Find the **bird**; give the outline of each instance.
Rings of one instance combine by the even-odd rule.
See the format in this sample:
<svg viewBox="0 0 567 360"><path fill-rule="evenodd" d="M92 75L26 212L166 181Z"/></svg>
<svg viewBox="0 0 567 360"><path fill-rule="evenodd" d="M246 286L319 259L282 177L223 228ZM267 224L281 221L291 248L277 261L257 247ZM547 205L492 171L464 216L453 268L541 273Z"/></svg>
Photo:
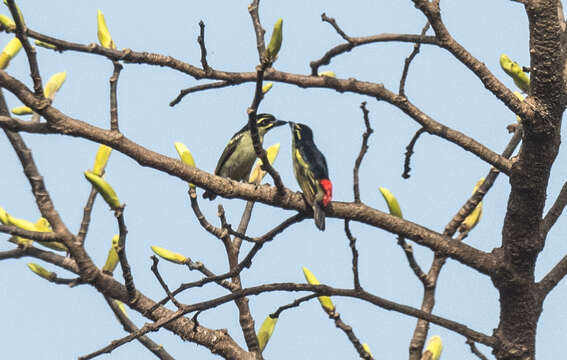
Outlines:
<svg viewBox="0 0 567 360"><path fill-rule="evenodd" d="M307 202L313 209L315 225L321 231L325 231L325 213L324 208L328 206L332 199L332 183L329 179L326 160L313 141L313 132L307 125L299 123L288 122L291 129L292 137L292 158L294 174Z"/></svg>
<svg viewBox="0 0 567 360"><path fill-rule="evenodd" d="M246 180L249 175L257 156L253 146L249 123L247 123L244 127L234 134L226 146L217 163L214 174L218 176L227 177L236 181ZM276 119L273 115L266 113L261 113L256 115L256 121L260 142L263 143L263 136L271 129L286 124L286 121ZM213 200L218 196L212 191L208 190L203 193L203 198Z"/></svg>

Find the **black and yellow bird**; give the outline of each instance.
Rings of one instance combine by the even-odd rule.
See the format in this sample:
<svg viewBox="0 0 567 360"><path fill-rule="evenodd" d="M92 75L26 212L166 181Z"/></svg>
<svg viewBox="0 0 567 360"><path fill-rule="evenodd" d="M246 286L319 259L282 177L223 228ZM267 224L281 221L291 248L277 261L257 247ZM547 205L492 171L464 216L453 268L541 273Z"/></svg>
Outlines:
<svg viewBox="0 0 567 360"><path fill-rule="evenodd" d="M249 125L248 122L245 126L232 136L225 148L217 163L214 174L220 176L226 177L238 181L247 180L251 170L257 157L253 144ZM261 144L264 136L270 129L279 126L284 125L287 121L277 120L272 114L262 113L256 115L256 122ZM216 193L206 190L202 197L212 200L216 197Z"/></svg>
<svg viewBox="0 0 567 360"><path fill-rule="evenodd" d="M313 132L307 125L291 122L289 122L292 134L292 157L294 174L303 192L306 201L313 209L315 224L322 232L325 228L325 213L324 208L332 201L332 184L329 179L326 159L313 142Z"/></svg>

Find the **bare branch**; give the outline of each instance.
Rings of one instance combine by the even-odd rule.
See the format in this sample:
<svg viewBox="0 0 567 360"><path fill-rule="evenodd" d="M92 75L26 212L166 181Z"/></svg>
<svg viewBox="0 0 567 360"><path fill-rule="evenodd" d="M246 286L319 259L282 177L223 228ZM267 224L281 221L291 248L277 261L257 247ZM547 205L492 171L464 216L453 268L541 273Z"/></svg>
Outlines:
<svg viewBox="0 0 567 360"><path fill-rule="evenodd" d="M368 140L370 136L374 130L371 128L369 118L369 112L366 107L366 102L362 102L360 106L363 112L363 118L366 129L362 136L362 143L360 152L355 162L355 165L353 169L353 182L354 200L356 203L360 203L359 175L359 169L365 154L368 150Z"/></svg>
<svg viewBox="0 0 567 360"><path fill-rule="evenodd" d="M505 173L509 171L511 164L489 149L461 133L445 126L437 122L425 114L406 99L384 88L382 84L364 82L353 79L333 79L325 77L299 75L281 72L270 68L265 71L266 80L279 81L293 84L303 87L314 87L331 88L341 92L353 92L368 95L374 98L384 100L397 107L426 128L428 132L444 138L473 153ZM64 49L97 54L102 55L114 60L122 60L134 63L165 66L193 76L197 79L206 78L229 81L244 82L257 82L258 78L257 73L234 73L212 70L207 73L201 69L168 56L143 52L135 52L129 49L121 51L104 48L96 45L90 46L63 41L28 30L28 34L40 40L55 44ZM502 85L502 92L505 98L512 97L508 105L514 112L522 117L532 117L533 109L527 104L521 102L506 88ZM24 100L21 93L5 83L10 77L3 74L0 78L1 85L7 88L35 111L44 115L42 110L46 105L37 99L30 97Z"/></svg>
<svg viewBox="0 0 567 360"><path fill-rule="evenodd" d="M160 284L165 292L170 301L179 309L181 306L181 304L177 302L177 301L169 289L169 288L163 279L160 273L159 272L158 266L159 260L155 255L152 255L151 258L153 263L151 267L151 269Z"/></svg>
<svg viewBox="0 0 567 360"><path fill-rule="evenodd" d="M490 190L500 172L493 168L489 172L484 181L474 194L467 201L449 223L445 226L444 234L448 236L453 236L459 226L464 220L475 208L489 190ZM521 140L523 132L521 127L518 127L502 154L503 157L508 158L511 156Z"/></svg>
<svg viewBox="0 0 567 360"><path fill-rule="evenodd" d="M265 31L262 27L259 16L259 10L260 0L253 0L248 7L256 37L257 48L259 56L259 60L261 63L263 55L265 51L265 46L264 39Z"/></svg>
<svg viewBox="0 0 567 360"><path fill-rule="evenodd" d="M404 164L404 171L402 175L402 178L407 179L410 177L410 173L411 169L410 166L411 156L412 156L414 152L414 148L416 143L419 138L426 130L423 126L415 133L410 142L406 147L406 150Z"/></svg>
<svg viewBox="0 0 567 360"><path fill-rule="evenodd" d="M34 92L40 99L45 100L43 89L42 81L37 60L36 51L34 47L29 43L27 32L27 28L19 12L14 0L7 0L8 7L16 25L15 33L26 53L29 65L31 77L34 84Z"/></svg>
<svg viewBox="0 0 567 360"><path fill-rule="evenodd" d="M113 61L114 70L112 75L109 80L110 84L110 127L112 131L119 132L118 116L117 93L117 85L119 76L121 71L124 67L117 61Z"/></svg>
<svg viewBox="0 0 567 360"><path fill-rule="evenodd" d="M57 133L57 131L51 128L48 123L42 123L27 121L22 120L14 118L8 116L0 115L0 127L4 128L4 129L16 132L17 131L24 131L29 133L50 134Z"/></svg>
<svg viewBox="0 0 567 360"><path fill-rule="evenodd" d="M342 38L349 43L352 43L352 41L348 35L341 29L334 18L332 18L328 17L325 13L322 13L321 18L323 22L325 22L329 23Z"/></svg>
<svg viewBox="0 0 567 360"><path fill-rule="evenodd" d="M534 111L529 104L521 101L495 76L489 70L484 63L478 60L450 35L441 18L439 6L424 0L413 0L416 7L423 12L429 21L435 33L439 46L446 49L458 60L476 75L486 88L506 105L510 110L523 118L533 118Z"/></svg>
<svg viewBox="0 0 567 360"><path fill-rule="evenodd" d="M344 225L345 234L349 240L349 245L351 249L352 253L352 266L353 276L354 288L358 290L358 289L362 289L360 283L359 276L358 263L358 259L359 255L356 246L356 238L352 235L349 224L349 220L345 220Z"/></svg>
<svg viewBox="0 0 567 360"><path fill-rule="evenodd" d="M105 296L105 299L111 309L118 320L122 325L124 330L130 333L138 331L138 329L135 325L120 308L117 304L115 300ZM162 360L175 360L163 347L163 346L156 343L146 336L140 336L138 339L141 344L143 345L157 357Z"/></svg>
<svg viewBox="0 0 567 360"><path fill-rule="evenodd" d="M477 356L480 360L488 360L477 348L475 342L469 339L467 339L466 342L470 347L472 353Z"/></svg>
<svg viewBox="0 0 567 360"><path fill-rule="evenodd" d="M85 240L88 230L91 218L91 214L98 191L93 187L91 187L91 191L88 198L83 211L83 217L81 223L80 228L77 235L77 238L83 245Z"/></svg>
<svg viewBox="0 0 567 360"><path fill-rule="evenodd" d="M404 236L398 236L398 245L400 245L404 251L405 254L410 267L413 271L417 278L421 281L424 286L428 285L427 275L423 271L417 262L414 255L412 246L406 242Z"/></svg>
<svg viewBox="0 0 567 360"><path fill-rule="evenodd" d="M122 134L118 136L114 133L71 118L63 114L53 107L49 106L40 112L57 129L64 134L86 138L109 146L134 159L143 166L149 166L175 176L228 198L238 198L257 201L287 209L292 209L302 212L309 212L301 195L285 190L284 195L278 195L278 189L265 186L259 187L249 184L238 183L222 177L212 175L193 167L184 166L179 160L173 159L151 151L135 143ZM484 273L489 273L502 266L501 262L495 261L495 257L491 254L480 251L465 244L449 240L442 235L402 219L384 213L361 204L334 202L326 212L326 216L358 221L385 229L393 233L402 235L409 239L438 251L466 264ZM12 91L27 105L33 108L37 106L37 99L19 82L0 70L0 84ZM496 161L508 169L510 161L494 153ZM438 131L450 134L451 130L440 127Z"/></svg>
<svg viewBox="0 0 567 360"><path fill-rule="evenodd" d="M128 303L132 303L136 301L137 293L131 272L130 266L127 259L125 246L127 231L123 215L124 205L122 205L115 213L118 222L119 228L119 240L116 249L121 266L122 272L125 282L126 287L128 294Z"/></svg>
<svg viewBox="0 0 567 360"><path fill-rule="evenodd" d="M0 232L22 237L24 238L42 242L62 242L61 236L56 233L52 232L43 232L29 231L15 226L9 225L0 225Z"/></svg>
<svg viewBox="0 0 567 360"><path fill-rule="evenodd" d="M204 72L208 72L210 68L209 67L206 57L207 57L207 52L205 44L205 25L202 19L199 23L200 31L200 33L197 39L197 41L200 47L201 53L201 62Z"/></svg>
<svg viewBox="0 0 567 360"><path fill-rule="evenodd" d="M420 50L421 43L416 42L414 45L413 50L409 56L405 59L404 63L404 67L402 73L398 94L401 96L405 96L405 85L409 70L410 65L414 58L416 57ZM421 36L424 36L430 26L428 21L421 32Z"/></svg>
<svg viewBox="0 0 567 360"><path fill-rule="evenodd" d="M554 203L545 216L542 222L541 227L541 232L543 237L545 238L550 230L556 222L561 215L564 209L567 204L567 181L563 186L561 190Z"/></svg>
<svg viewBox="0 0 567 360"><path fill-rule="evenodd" d="M255 152L262 162L262 169L268 172L274 181L276 187L280 195L284 194L285 187L278 172L273 168L268 159L266 152L263 148L260 139L257 127L256 116L259 105L263 97L262 86L265 69L272 64L263 61L257 68L257 77L254 97L251 105L247 111L249 118L248 122Z"/></svg>
<svg viewBox="0 0 567 360"><path fill-rule="evenodd" d="M300 306L301 303L308 301L317 297L318 297L317 294L312 294L299 298L295 300L291 303L283 306L281 306L273 313L269 315L270 317L275 318L279 318L280 314L284 311L293 308Z"/></svg>
<svg viewBox="0 0 567 360"><path fill-rule="evenodd" d="M548 272L542 280L538 283L541 299L544 299L557 285L560 281L564 279L567 274L567 255L565 255L554 267L551 271Z"/></svg>
<svg viewBox="0 0 567 360"><path fill-rule="evenodd" d="M211 83L199 85L185 89L181 90L179 95L173 100L169 104L170 106L174 106L178 104L185 96L191 93L212 89L216 89L239 84L241 82L231 81L219 81Z"/></svg>

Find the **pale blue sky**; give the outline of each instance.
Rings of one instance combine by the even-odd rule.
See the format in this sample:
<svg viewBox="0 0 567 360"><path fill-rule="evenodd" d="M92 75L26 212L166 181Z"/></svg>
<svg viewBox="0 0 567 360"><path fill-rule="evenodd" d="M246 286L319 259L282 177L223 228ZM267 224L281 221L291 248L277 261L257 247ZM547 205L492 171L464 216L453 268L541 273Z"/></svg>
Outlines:
<svg viewBox="0 0 567 360"><path fill-rule="evenodd" d="M336 201L352 201L352 166L359 151L363 126L360 103L367 100L373 129L369 151L360 171L362 201L386 212L378 187L383 185L397 195L406 218L440 232L470 194L476 181L488 172L489 166L473 155L437 137L422 135L412 161L412 178L402 179L404 149L419 125L388 104L364 96L275 84L259 108L282 119L310 124L315 134L315 141L326 156ZM198 21L205 21L209 65L219 70L253 71L258 59L246 1L166 2L144 1L58 1L19 1L29 28L52 36L86 44L96 41L96 9L102 9L117 47L166 54L199 66ZM203 83L169 69L126 63L118 84L119 126L128 137L155 151L175 157L174 141L182 141L192 150L198 167L211 172L228 138L245 123L254 88L252 83L190 95L174 108L168 106L180 89ZM87 285L71 289L49 283L28 271L25 265L33 258L0 262L0 296L3 300L3 357L17 359L67 359L85 355L125 334L99 293ZM128 227L127 252L138 288L154 300L164 296L150 269L151 244L183 253L220 274L228 269L223 245L200 228L189 206L186 183L137 164L120 153L112 153L106 176L126 205L125 215ZM382 33L419 33L426 21L410 1L364 1L261 2L260 16L268 35L276 18L284 18L284 39L276 69L308 75L310 63L342 40L329 25L320 21L322 11L335 18L349 36L361 36ZM486 91L480 81L443 49L425 45L412 65L406 88L408 98L435 119L474 138L500 153L510 137L505 128L516 116ZM304 282L301 266L308 266L323 283L338 287L352 287L351 254L341 220L328 219L325 233L318 232L311 219L301 222L263 248L243 276L244 286L287 281ZM529 62L527 20L521 5L508 1L460 1L442 1L443 17L451 33L509 87L515 86L500 69L497 60L502 51L525 66ZM90 187L81 173L91 167L97 145L82 139L24 134L59 212L71 230L78 228ZM61 54L38 48L42 77L67 70L67 81L53 104L69 115L98 126L109 126L108 83L113 64L98 56L68 52ZM264 355L271 359L357 358L352 345L325 315L316 300L282 314ZM362 287L380 296L419 308L423 291L392 234L355 223L351 227L358 241ZM463 323L476 330L491 334L498 322L498 295L488 278L449 260L440 277L435 313ZM404 359L416 320L354 300L337 298L335 302L342 318L372 350L376 358ZM360 47L336 59L322 70L334 70L338 77L380 82L396 92L404 60L413 45L386 43ZM5 137L0 137L3 171L0 181L0 206L16 217L34 220L40 217L20 165ZM498 246L509 187L506 176L501 176L485 199L483 219L466 241L486 252ZM561 283L545 302L538 331L537 358L552 358L565 339L565 283ZM86 245L93 259L102 266L117 225L111 212L98 200ZM561 219L549 237L536 269L540 278L567 252L565 220ZM280 127L266 135L265 146L281 142L280 155L275 164L288 188L299 190L291 170L289 129ZM209 328L226 328L244 346L235 305L231 303L203 313L198 320ZM163 330L150 336L177 358L214 359L207 349L183 341ZM250 305L258 326L269 313L301 295L274 293L250 298ZM445 342L443 359L474 359L462 336L432 325L430 335L440 334ZM293 213L257 204L249 234L260 235ZM223 203L230 223L238 225L244 201L220 199L200 204L210 222L217 224L216 204ZM201 278L181 267L161 262L162 275L171 286ZM150 359L154 356L135 341L102 358L121 359ZM178 299L190 303L226 293L214 284L185 293ZM555 197L567 175L563 150L552 173L549 200ZM22 53L7 70L31 87L27 64ZM416 255L422 267L429 268L431 251L416 246ZM130 317L141 327L145 320L129 310ZM21 105L13 96L8 96L10 108ZM14 247L1 240L0 251ZM0 41L3 45L10 37L1 33Z"/></svg>

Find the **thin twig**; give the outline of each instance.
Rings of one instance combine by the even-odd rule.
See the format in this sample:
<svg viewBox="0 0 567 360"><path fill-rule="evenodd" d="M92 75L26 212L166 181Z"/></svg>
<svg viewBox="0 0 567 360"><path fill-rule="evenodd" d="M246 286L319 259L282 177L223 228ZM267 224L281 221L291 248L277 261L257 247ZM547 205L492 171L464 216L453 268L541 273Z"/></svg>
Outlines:
<svg viewBox="0 0 567 360"><path fill-rule="evenodd" d="M171 302L175 305L178 309L181 308L181 304L177 302L175 298L172 294L164 280L159 272L158 266L159 260L155 255L152 255L151 258L153 263L152 264L151 269L160 284Z"/></svg>
<svg viewBox="0 0 567 360"><path fill-rule="evenodd" d="M251 105L247 111L249 119L248 122L255 152L262 162L262 169L270 174L280 195L283 195L285 191L285 187L279 174L272 166L269 161L265 150L264 150L259 136L256 119L257 110L263 97L262 86L265 70L270 65L269 62L264 62L257 66L257 75L256 86L253 100Z"/></svg>
<svg viewBox="0 0 567 360"><path fill-rule="evenodd" d="M195 287L199 287L211 282L219 283L219 281L229 278L240 272L245 268L249 268L251 266L252 260L265 243L271 241L277 235L282 232L290 226L303 220L305 217L301 212L287 219L268 232L264 235L255 239L255 244L241 262L232 270L224 274L216 275L211 272L205 272L200 268L195 268L207 276L207 277L194 282L181 284L177 289L172 292L174 296L185 290ZM167 297L159 302L160 306L167 303L168 299ZM233 283L229 289L229 290L234 291ZM203 263L196 263L201 265Z"/></svg>
<svg viewBox="0 0 567 360"><path fill-rule="evenodd" d="M360 107L363 113L363 118L366 129L362 136L362 143L360 152L355 162L355 165L353 169L353 182L354 200L356 203L360 203L359 175L359 169L365 154L368 150L368 140L370 136L374 130L371 128L369 118L369 112L366 107L366 101L361 103Z"/></svg>
<svg viewBox="0 0 567 360"><path fill-rule="evenodd" d="M249 301L247 297L234 299L239 312L239 322L249 351L260 354L260 350L258 341L255 330L255 322L251 314L249 306ZM236 287L236 291L241 289L242 285L238 260L242 239L235 237L231 244L231 248L227 252L230 267L230 271L234 271L235 275L232 278L232 282ZM241 233L245 234L251 219L251 216L254 205L254 201L248 201L241 218L237 231Z"/></svg>
<svg viewBox="0 0 567 360"><path fill-rule="evenodd" d="M360 341L353 331L352 327L345 323L341 318L339 313L335 311L330 312L325 309L328 314L330 319L334 320L336 327L343 331L358 353L360 358L368 360L373 360L372 355L365 350Z"/></svg>
<svg viewBox="0 0 567 360"><path fill-rule="evenodd" d="M279 318L280 314L284 311L293 308L297 307L302 303L310 300L319 296L316 294L311 294L306 296L299 298L295 300L291 303L281 306L274 312L269 315L272 318Z"/></svg>
<svg viewBox="0 0 567 360"><path fill-rule="evenodd" d="M173 100L168 105L172 107L176 105L187 95L191 93L212 89L216 89L236 85L242 83L238 81L219 81L211 83L199 85L185 89L181 90L179 95Z"/></svg>
<svg viewBox="0 0 567 360"><path fill-rule="evenodd" d="M343 31L337 23L335 19L327 16L326 13L322 13L321 16L322 21L325 22L329 23L342 38L349 43L353 43L350 37Z"/></svg>
<svg viewBox="0 0 567 360"><path fill-rule="evenodd" d="M352 253L352 264L353 278L354 288L358 290L362 289L359 278L358 261L359 255L356 246L356 238L352 235L349 224L349 220L344 220L344 230L346 235L349 240L349 245L351 249Z"/></svg>
<svg viewBox="0 0 567 360"><path fill-rule="evenodd" d="M203 21L204 20L200 20L199 25L200 29L200 33L198 37L197 36L197 41L200 47L201 53L201 63L204 71L207 72L210 70L206 57L207 57L207 52L205 44L205 25Z"/></svg>
<svg viewBox="0 0 567 360"><path fill-rule="evenodd" d="M50 242L62 242L62 238L57 234L53 232L39 232L26 230L12 225L0 225L0 233L4 233L22 237L28 239L34 240L36 241L49 243Z"/></svg>
<svg viewBox="0 0 567 360"><path fill-rule="evenodd" d="M406 58L404 62L404 66L402 74L400 81L399 91L399 95L405 97L405 85L409 70L410 65L414 58L416 57L420 50L421 43L417 42L414 45L413 50L410 55ZM421 36L425 36L426 33L430 26L429 20L424 27L421 32Z"/></svg>
<svg viewBox="0 0 567 360"><path fill-rule="evenodd" d="M213 226L205 217L201 211L198 202L195 188L190 188L189 193L190 200L191 202L191 206L197 219L202 227L207 231L219 239L227 239L228 233L226 230Z"/></svg>
<svg viewBox="0 0 567 360"><path fill-rule="evenodd" d="M26 24L24 23L23 16L20 19L20 14L14 0L7 0L8 7L16 25L15 33L26 53L29 65L31 77L33 81L35 95L41 99L45 99L39 67L37 60L37 56L35 48L29 43Z"/></svg>
<svg viewBox="0 0 567 360"><path fill-rule="evenodd" d="M119 132L118 116L117 93L117 85L120 73L123 67L118 61L113 61L114 70L112 75L109 80L110 84L110 127L112 131Z"/></svg>
<svg viewBox="0 0 567 360"><path fill-rule="evenodd" d="M424 286L427 286L427 276L416 261L411 244L408 244L403 236L398 235L398 245L400 245L404 251L405 254L410 267L413 271L417 278L421 281Z"/></svg>
<svg viewBox="0 0 567 360"><path fill-rule="evenodd" d="M545 216L542 222L541 227L541 232L544 237L546 237L549 231L553 226L561 215L564 209L567 204L567 181L562 187L560 192L552 206L548 211Z"/></svg>
<svg viewBox="0 0 567 360"><path fill-rule="evenodd" d="M125 245L127 232L128 232L125 224L123 212L124 208L124 204L122 207L115 211L115 215L117 219L119 227L119 238L118 245L116 249L121 266L123 277L125 281L125 285L128 293L129 301L131 303L135 302L137 294L130 266L127 259L126 254Z"/></svg>
<svg viewBox="0 0 567 360"><path fill-rule="evenodd" d="M395 34L386 33L361 37L349 37L350 42L347 42L336 46L327 51L320 59L310 62L311 72L312 76L318 76L318 70L321 66L330 64L331 60L335 57L350 51L356 47L369 44L385 42L398 42L417 43L439 45L438 40L433 36L424 36L412 34Z"/></svg>
<svg viewBox="0 0 567 360"><path fill-rule="evenodd" d="M265 31L262 27L260 20L259 14L259 10L260 0L253 0L251 4L247 7L250 14L252 21L253 26L256 37L256 42L259 56L259 60L261 63L265 50L265 44L264 39Z"/></svg>
<svg viewBox="0 0 567 360"><path fill-rule="evenodd" d="M474 193L445 227L444 234L452 237L460 225L464 220L474 209L483 198L485 194L489 191L499 174L498 170L491 168L483 183L479 187L475 193ZM502 154L503 158L508 158L511 156L521 140L523 131L520 126L516 130Z"/></svg>
<svg viewBox="0 0 567 360"><path fill-rule="evenodd" d="M85 240L88 230L91 219L91 215L94 204L98 192L93 186L90 193L87 201L83 210L83 217L81 223L80 228L77 234L77 240L83 245Z"/></svg>
<svg viewBox="0 0 567 360"><path fill-rule="evenodd" d="M402 178L407 179L410 177L410 173L411 169L410 166L411 156L412 156L414 152L414 148L416 143L419 138L426 130L423 126L415 133L410 142L406 147L406 150L404 164L404 171L402 175Z"/></svg>
<svg viewBox="0 0 567 360"><path fill-rule="evenodd" d="M135 325L120 308L115 300L105 296L105 299L111 309L118 320L122 324L124 331L131 333L135 332L139 330ZM174 358L165 350L163 346L156 343L146 336L139 336L138 341L161 360L174 360Z"/></svg>
<svg viewBox="0 0 567 360"><path fill-rule="evenodd" d="M475 342L469 339L467 339L466 342L470 347L471 352L475 355L481 360L488 360L487 357L482 354L477 348Z"/></svg>

